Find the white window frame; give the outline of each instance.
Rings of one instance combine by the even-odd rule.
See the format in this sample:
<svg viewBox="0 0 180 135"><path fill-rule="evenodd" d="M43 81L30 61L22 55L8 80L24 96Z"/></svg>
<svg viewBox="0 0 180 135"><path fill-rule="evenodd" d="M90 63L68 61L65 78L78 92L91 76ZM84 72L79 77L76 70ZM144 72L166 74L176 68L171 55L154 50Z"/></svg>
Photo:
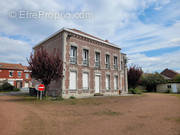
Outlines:
<svg viewBox="0 0 180 135"><path fill-rule="evenodd" d="M106 74L106 90L110 90L111 86L110 85L110 75L108 74Z"/></svg>
<svg viewBox="0 0 180 135"><path fill-rule="evenodd" d="M83 72L82 76L82 80L83 78L82 83L83 90L88 90L89 88L89 73L87 72ZM85 75L87 75L87 87L84 86L84 80L83 77L84 79L83 75L87 74Z"/></svg>
<svg viewBox="0 0 180 135"><path fill-rule="evenodd" d="M9 72L9 77L13 77L14 75L14 71L10 70ZM11 72L12 74L11 76L10 74Z"/></svg>
<svg viewBox="0 0 180 135"><path fill-rule="evenodd" d="M29 79L29 74L27 73L25 73L25 78L28 79ZM27 76L28 74L28 78Z"/></svg>
<svg viewBox="0 0 180 135"><path fill-rule="evenodd" d="M77 80L78 82L77 77L77 71L71 70L69 73L69 90L75 91L76 89L77 91ZM71 84L70 81L71 77L70 79L71 73L72 72L76 73L76 77L75 80L76 78L75 84L75 88L71 88Z"/></svg>
<svg viewBox="0 0 180 135"><path fill-rule="evenodd" d="M18 78L19 77L22 77L22 71L17 71ZM19 75L20 72L20 76Z"/></svg>
<svg viewBox="0 0 180 135"><path fill-rule="evenodd" d="M114 78L114 90L118 90L119 87L118 82L119 82L118 79L119 78L118 75L115 75ZM116 84L116 89L115 86L115 82ZM116 79L117 79L117 80L116 81Z"/></svg>

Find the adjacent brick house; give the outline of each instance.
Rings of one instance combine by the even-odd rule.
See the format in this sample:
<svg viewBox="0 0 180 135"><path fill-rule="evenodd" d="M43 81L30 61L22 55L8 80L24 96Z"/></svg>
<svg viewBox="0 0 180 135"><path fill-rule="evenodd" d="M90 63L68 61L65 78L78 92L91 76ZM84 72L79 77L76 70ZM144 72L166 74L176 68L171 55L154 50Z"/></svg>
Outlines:
<svg viewBox="0 0 180 135"><path fill-rule="evenodd" d="M33 48L35 52L42 47L46 49L49 53L53 53L55 51L59 52L60 56L64 63L63 66L64 70L63 73L64 77L62 80L58 79L58 80L52 82L49 86L49 94L56 96L61 95L65 98L72 96L79 97L92 96L96 93L101 93L104 95L116 95L123 94L128 92L127 81L127 70L126 63L127 59L125 54L121 53L121 49L117 46L113 44L106 40L103 40L83 32L75 29L62 28L62 29L49 37L45 40L38 44Z"/></svg>
<svg viewBox="0 0 180 135"><path fill-rule="evenodd" d="M3 63L0 63L0 85L1 85L5 82L7 82L16 87L17 88L24 88L31 87L32 84L31 83L30 71L27 68L27 67L20 64Z"/></svg>

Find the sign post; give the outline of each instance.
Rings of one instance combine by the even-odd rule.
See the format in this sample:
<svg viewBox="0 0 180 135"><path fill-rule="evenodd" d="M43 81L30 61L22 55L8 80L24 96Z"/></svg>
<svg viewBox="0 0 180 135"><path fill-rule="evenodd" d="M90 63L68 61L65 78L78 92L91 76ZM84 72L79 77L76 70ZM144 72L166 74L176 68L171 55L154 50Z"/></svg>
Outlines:
<svg viewBox="0 0 180 135"><path fill-rule="evenodd" d="M40 84L38 87L38 89L40 92L40 100L42 100L42 93L45 89L45 88L44 84Z"/></svg>

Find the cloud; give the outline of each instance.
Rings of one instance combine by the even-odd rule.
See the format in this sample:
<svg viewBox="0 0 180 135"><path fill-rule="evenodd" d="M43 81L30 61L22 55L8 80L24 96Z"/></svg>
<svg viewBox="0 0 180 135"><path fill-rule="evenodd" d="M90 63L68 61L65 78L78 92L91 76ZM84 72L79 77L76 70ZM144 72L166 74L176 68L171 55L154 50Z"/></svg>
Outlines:
<svg viewBox="0 0 180 135"><path fill-rule="evenodd" d="M1 62L5 62L18 63L27 64L26 59L27 58L29 58L29 56L32 50L30 45L25 42L18 40L11 39L6 37L0 37L0 48L1 46L0 53L0 60Z"/></svg>
<svg viewBox="0 0 180 135"><path fill-rule="evenodd" d="M42 2L34 0L21 0L17 1L11 0L1 1L0 7L1 9L0 18L0 35L1 39L0 43L0 47L5 49L0 49L0 61L14 62L18 62L20 61L26 63L25 57L27 57L31 51L31 48L37 43L56 31L63 27L67 27L76 28L104 39L107 39L120 46L123 52L127 53L130 58L132 63L137 63L142 65L145 70L155 71L160 69L158 65L163 56L149 57L143 53L146 52L159 49L179 46L180 40L179 42L180 28L180 24L179 20L180 14L180 8L179 10L180 2L177 0L127 0L118 0L114 1L110 0L80 0L76 1L72 0L67 1L63 0L45 0ZM91 13L92 17L86 20L80 19L68 19L62 18L57 20L44 18L40 19L24 19L12 18L8 16L11 11L20 11L18 10L37 11L44 11L57 12L61 11L74 13L78 12L87 11ZM177 64L172 66L173 69L180 69L180 65ZM171 52L168 57L175 56ZM160 67L167 66L166 64L161 64ZM19 51L17 48L18 45Z"/></svg>
<svg viewBox="0 0 180 135"><path fill-rule="evenodd" d="M172 52L168 53L165 53L159 56L151 57L149 55L149 57L144 54L138 53L132 55L128 55L129 61L129 67L132 64L136 64L143 68L144 72L153 72L155 71L160 72L166 68L168 68L173 69L178 71L180 70L179 66L180 68L180 59L178 59L180 56L180 50Z"/></svg>

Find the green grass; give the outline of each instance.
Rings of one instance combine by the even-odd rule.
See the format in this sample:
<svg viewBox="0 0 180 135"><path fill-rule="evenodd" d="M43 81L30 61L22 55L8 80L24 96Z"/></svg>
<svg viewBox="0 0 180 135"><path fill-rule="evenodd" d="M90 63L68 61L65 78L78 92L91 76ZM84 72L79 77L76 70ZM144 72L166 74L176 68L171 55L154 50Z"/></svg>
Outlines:
<svg viewBox="0 0 180 135"><path fill-rule="evenodd" d="M180 94L170 94L170 95L178 97L180 100Z"/></svg>

